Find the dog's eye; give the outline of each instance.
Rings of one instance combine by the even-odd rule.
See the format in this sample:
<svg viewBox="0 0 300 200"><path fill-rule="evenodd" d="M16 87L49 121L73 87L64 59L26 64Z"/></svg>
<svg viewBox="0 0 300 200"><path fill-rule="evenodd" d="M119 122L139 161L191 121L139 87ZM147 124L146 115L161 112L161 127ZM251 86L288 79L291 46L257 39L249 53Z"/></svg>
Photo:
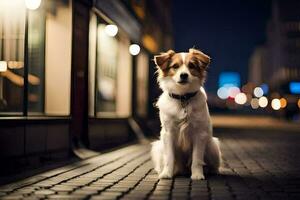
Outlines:
<svg viewBox="0 0 300 200"><path fill-rule="evenodd" d="M175 64L171 66L171 68L176 69L180 68L179 67L179 65Z"/></svg>
<svg viewBox="0 0 300 200"><path fill-rule="evenodd" d="M188 66L190 69L194 69L198 67L193 63L189 63Z"/></svg>

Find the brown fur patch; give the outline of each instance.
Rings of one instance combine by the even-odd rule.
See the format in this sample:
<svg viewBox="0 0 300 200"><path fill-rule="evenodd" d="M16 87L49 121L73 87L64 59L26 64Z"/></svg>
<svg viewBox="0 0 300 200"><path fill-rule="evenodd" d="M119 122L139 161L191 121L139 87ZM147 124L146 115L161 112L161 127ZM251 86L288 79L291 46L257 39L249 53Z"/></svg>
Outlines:
<svg viewBox="0 0 300 200"><path fill-rule="evenodd" d="M158 72L160 77L164 77L171 76L175 75L176 71L182 66L183 62L182 58L181 57L180 53L175 53L175 54L171 56L165 61L164 66L164 67L158 65Z"/></svg>
<svg viewBox="0 0 300 200"><path fill-rule="evenodd" d="M197 57L192 54L188 53L185 60L185 63L189 70L192 75L200 78L201 79L205 77L205 72L206 68L203 64Z"/></svg>

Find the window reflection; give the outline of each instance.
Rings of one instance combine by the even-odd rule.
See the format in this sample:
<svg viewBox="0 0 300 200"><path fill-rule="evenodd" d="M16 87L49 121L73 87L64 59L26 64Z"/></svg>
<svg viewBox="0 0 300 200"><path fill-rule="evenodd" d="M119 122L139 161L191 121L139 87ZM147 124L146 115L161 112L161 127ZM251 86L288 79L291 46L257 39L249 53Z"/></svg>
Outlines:
<svg viewBox="0 0 300 200"><path fill-rule="evenodd" d="M96 93L97 97L97 112L116 112L116 102L117 80L117 72L118 50L118 41L114 36L108 35L105 29L107 25L99 22L97 33L98 37L97 46L97 89Z"/></svg>
<svg viewBox="0 0 300 200"><path fill-rule="evenodd" d="M104 20L104 19L92 12L90 21L89 48L89 116L96 117L128 117L131 113L131 100L132 62L132 58L128 50L130 43L130 41L126 34L115 25Z"/></svg>
<svg viewBox="0 0 300 200"><path fill-rule="evenodd" d="M23 107L23 86L24 82L23 78L24 68L24 52L25 30L25 7L23 1L0 1L0 59L1 63L0 78L0 112L5 114L6 113L21 114Z"/></svg>
<svg viewBox="0 0 300 200"><path fill-rule="evenodd" d="M72 24L72 6L70 0L59 1L43 0L41 4L37 9L33 10L26 9L24 0L5 1L0 1L0 115L13 114L17 113L22 114L25 99L27 99L27 105L28 115L68 115L70 111L71 58ZM26 66L28 70L27 79L28 77L28 96L23 98L24 90L24 69L25 25L26 19L28 24L27 31L28 41L27 45L28 55L28 66Z"/></svg>

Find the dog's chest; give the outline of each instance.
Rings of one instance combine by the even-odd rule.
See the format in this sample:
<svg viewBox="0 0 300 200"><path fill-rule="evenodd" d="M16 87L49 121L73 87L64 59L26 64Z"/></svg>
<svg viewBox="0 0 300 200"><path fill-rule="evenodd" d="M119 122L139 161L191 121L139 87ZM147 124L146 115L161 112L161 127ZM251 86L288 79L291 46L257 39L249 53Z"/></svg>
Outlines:
<svg viewBox="0 0 300 200"><path fill-rule="evenodd" d="M182 121L189 121L189 123L198 123L198 124L202 122L207 121L208 115L207 107L205 102L202 102L198 99L194 99L190 101L185 101L175 100L162 96L159 100L157 104L160 110L160 114L164 121L168 123L170 123L174 125L182 123Z"/></svg>

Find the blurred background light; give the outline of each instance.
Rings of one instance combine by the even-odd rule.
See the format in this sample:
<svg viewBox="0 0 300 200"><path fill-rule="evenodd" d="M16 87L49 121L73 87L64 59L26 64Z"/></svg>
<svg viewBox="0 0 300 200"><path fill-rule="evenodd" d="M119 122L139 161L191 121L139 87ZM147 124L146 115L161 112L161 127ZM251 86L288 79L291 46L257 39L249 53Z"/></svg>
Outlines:
<svg viewBox="0 0 300 200"><path fill-rule="evenodd" d="M25 0L25 4L27 9L34 10L38 9L40 7L41 1L42 0Z"/></svg>
<svg viewBox="0 0 300 200"><path fill-rule="evenodd" d="M268 85L264 83L265 84L261 84L260 87L263 91L264 96L265 95L268 94L269 90L269 86Z"/></svg>
<svg viewBox="0 0 300 200"><path fill-rule="evenodd" d="M258 87L256 87L253 92L255 97L262 97L264 93L262 88Z"/></svg>
<svg viewBox="0 0 300 200"><path fill-rule="evenodd" d="M7 62L5 61L0 61L0 72L5 72L7 69Z"/></svg>
<svg viewBox="0 0 300 200"><path fill-rule="evenodd" d="M106 25L104 30L107 35L111 37L113 37L117 35L118 31L118 27L116 25L110 24L108 25Z"/></svg>
<svg viewBox="0 0 300 200"><path fill-rule="evenodd" d="M290 82L289 85L289 89L292 94L300 94L300 82Z"/></svg>
<svg viewBox="0 0 300 200"><path fill-rule="evenodd" d="M138 55L140 51L140 46L136 44L131 44L129 48L129 50L130 54L136 56L134 55Z"/></svg>
<svg viewBox="0 0 300 200"><path fill-rule="evenodd" d="M222 72L219 76L219 87L223 87L225 85L231 86L240 87L240 74L236 72Z"/></svg>
<svg viewBox="0 0 300 200"><path fill-rule="evenodd" d="M235 96L240 93L240 89L238 87L232 86L234 87L229 87L228 91L229 95L229 97L233 98L237 97Z"/></svg>
<svg viewBox="0 0 300 200"><path fill-rule="evenodd" d="M260 107L264 108L267 107L268 103L268 99L264 96L263 96L261 97L260 97L258 102Z"/></svg>
<svg viewBox="0 0 300 200"><path fill-rule="evenodd" d="M225 87L220 87L217 92L218 97L221 99L227 99L229 96L229 92L227 88Z"/></svg>
<svg viewBox="0 0 300 200"><path fill-rule="evenodd" d="M297 103L297 104L300 110L300 98Z"/></svg>
<svg viewBox="0 0 300 200"><path fill-rule="evenodd" d="M236 95L235 98L235 102L238 104L242 105L246 103L247 102L247 98L246 94L242 93L240 93Z"/></svg>
<svg viewBox="0 0 300 200"><path fill-rule="evenodd" d="M253 98L251 101L251 106L254 110L255 109L259 108L259 100L257 98Z"/></svg>
<svg viewBox="0 0 300 200"><path fill-rule="evenodd" d="M279 99L273 99L271 103L272 108L275 110L279 110L281 108L281 104Z"/></svg>
<svg viewBox="0 0 300 200"><path fill-rule="evenodd" d="M281 108L285 108L287 105L287 100L285 98L281 98L280 101L280 106Z"/></svg>

